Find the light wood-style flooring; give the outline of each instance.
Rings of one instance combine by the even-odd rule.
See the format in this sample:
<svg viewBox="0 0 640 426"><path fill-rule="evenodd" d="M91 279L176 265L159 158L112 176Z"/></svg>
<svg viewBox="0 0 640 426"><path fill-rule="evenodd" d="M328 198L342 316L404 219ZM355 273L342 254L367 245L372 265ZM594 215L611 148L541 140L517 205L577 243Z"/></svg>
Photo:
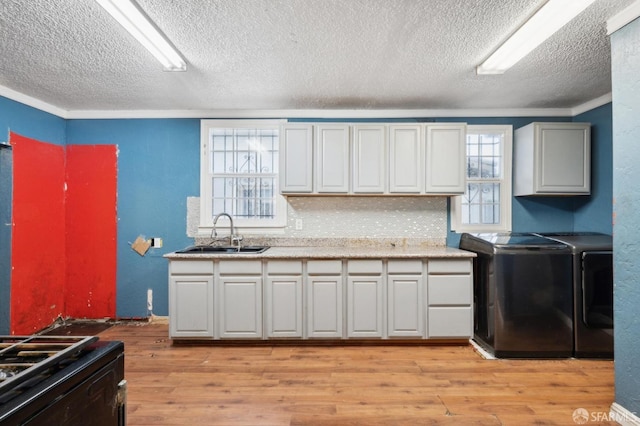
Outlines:
<svg viewBox="0 0 640 426"><path fill-rule="evenodd" d="M121 340L125 342L125 377L128 382L127 425L476 425L576 425L572 417L574 410L584 408L591 414L608 413L614 397L613 362L600 360L485 360L470 346L422 346L232 345L173 345L168 338L167 325L152 323L121 323L99 334L101 340ZM586 424L617 424L591 421Z"/></svg>

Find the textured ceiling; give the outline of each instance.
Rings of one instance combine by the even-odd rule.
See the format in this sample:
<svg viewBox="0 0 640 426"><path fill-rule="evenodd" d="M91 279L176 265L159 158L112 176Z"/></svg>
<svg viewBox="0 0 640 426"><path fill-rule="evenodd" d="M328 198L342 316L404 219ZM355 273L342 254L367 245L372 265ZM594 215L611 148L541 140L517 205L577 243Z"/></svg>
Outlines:
<svg viewBox="0 0 640 426"><path fill-rule="evenodd" d="M66 111L113 110L336 109L451 109L572 108L611 92L609 39L606 33L606 20L628 6L634 0L597 0L586 11L503 75L475 75L475 68L502 41L533 13L545 0L137 0L143 9L179 50L189 65L186 73L163 72L160 64L93 0L1 0L0 5L0 86L39 100Z"/></svg>

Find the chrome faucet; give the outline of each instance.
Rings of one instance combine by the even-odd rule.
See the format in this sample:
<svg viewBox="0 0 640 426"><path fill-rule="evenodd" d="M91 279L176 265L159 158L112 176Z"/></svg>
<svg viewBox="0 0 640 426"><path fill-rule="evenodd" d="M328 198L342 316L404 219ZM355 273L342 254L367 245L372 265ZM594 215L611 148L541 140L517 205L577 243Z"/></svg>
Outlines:
<svg viewBox="0 0 640 426"><path fill-rule="evenodd" d="M230 223L230 229L229 242L231 246L234 246L236 242L239 250L240 246L240 243L243 239L243 237L235 234L232 216L227 213L223 212L216 215L213 220L212 238L217 238L217 233L216 224L218 220L221 216L225 216L229 219Z"/></svg>

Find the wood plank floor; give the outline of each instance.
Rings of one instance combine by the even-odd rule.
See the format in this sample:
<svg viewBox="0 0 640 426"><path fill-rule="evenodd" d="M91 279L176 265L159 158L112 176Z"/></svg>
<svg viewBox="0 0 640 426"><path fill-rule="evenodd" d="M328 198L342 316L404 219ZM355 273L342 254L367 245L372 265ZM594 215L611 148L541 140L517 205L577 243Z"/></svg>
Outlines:
<svg viewBox="0 0 640 426"><path fill-rule="evenodd" d="M151 323L121 323L99 334L101 340L121 340L125 342L125 376L128 381L127 425L462 425L575 425L572 416L575 409L584 408L591 414L608 413L614 397L613 362L600 360L485 360L470 346L286 346L278 345L242 346L172 345L168 337L167 325ZM586 424L617 424L599 421Z"/></svg>

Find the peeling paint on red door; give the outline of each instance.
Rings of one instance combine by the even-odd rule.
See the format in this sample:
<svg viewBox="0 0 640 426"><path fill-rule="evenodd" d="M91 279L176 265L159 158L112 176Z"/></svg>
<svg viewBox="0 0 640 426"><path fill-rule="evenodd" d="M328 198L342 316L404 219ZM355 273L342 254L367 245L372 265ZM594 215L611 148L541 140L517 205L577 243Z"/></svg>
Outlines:
<svg viewBox="0 0 640 426"><path fill-rule="evenodd" d="M66 246L67 266L65 294L66 314L74 318L113 318L116 314L116 249L117 219L116 212L117 158L116 145L68 145L67 149L66 164L67 193L66 202Z"/></svg>
<svg viewBox="0 0 640 426"><path fill-rule="evenodd" d="M10 142L13 147L13 171L14 175L13 200L12 259L10 321L11 334L30 334L52 323L59 314L64 315L65 252L65 215L64 196L65 162L64 147L57 145L41 142L10 133Z"/></svg>

